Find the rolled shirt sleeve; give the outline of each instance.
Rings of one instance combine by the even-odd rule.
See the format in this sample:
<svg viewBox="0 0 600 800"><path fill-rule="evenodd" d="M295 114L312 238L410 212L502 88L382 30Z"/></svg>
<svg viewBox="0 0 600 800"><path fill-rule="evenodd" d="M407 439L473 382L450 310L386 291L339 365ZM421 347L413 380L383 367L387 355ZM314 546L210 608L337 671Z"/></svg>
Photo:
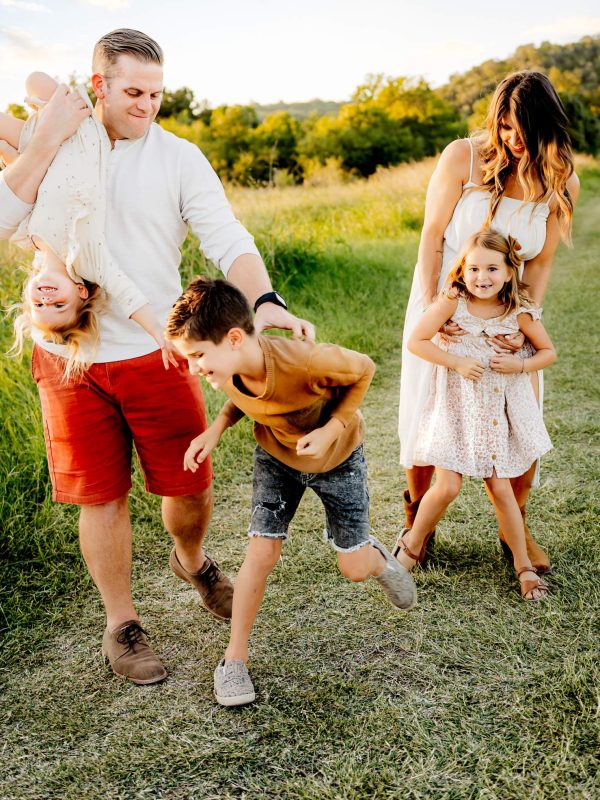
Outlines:
<svg viewBox="0 0 600 800"><path fill-rule="evenodd" d="M21 222L32 210L34 204L29 204L21 200L10 188L6 182L4 174L0 172L0 239L9 239L16 230Z"/></svg>
<svg viewBox="0 0 600 800"><path fill-rule="evenodd" d="M353 418L366 394L372 380L375 370L375 366L372 360L366 355L331 344L320 344L314 348L308 368L311 385L317 393L320 388L341 387L346 388L337 404L330 412L332 418L336 418L346 427Z"/></svg>
<svg viewBox="0 0 600 800"><path fill-rule="evenodd" d="M181 214L183 219L198 237L205 256L216 264L226 276L233 262L240 256L245 254L260 255L252 236L236 218L226 197L222 183L204 155L194 144L185 141L184 166L181 172Z"/></svg>

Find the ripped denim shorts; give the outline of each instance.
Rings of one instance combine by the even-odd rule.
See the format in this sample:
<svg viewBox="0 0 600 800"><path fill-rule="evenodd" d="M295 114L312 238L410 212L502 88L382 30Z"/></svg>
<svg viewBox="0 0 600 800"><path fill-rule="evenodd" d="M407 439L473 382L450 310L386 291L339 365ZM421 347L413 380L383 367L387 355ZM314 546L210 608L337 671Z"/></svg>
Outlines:
<svg viewBox="0 0 600 800"><path fill-rule="evenodd" d="M326 514L326 535L335 550L341 552L351 552L369 544L369 496L367 484L367 469L362 443L346 460L336 467L324 473L311 473L301 472L284 464L257 445L254 452L252 515L248 531L250 536L287 540L289 524L307 487L312 488L322 501Z"/></svg>

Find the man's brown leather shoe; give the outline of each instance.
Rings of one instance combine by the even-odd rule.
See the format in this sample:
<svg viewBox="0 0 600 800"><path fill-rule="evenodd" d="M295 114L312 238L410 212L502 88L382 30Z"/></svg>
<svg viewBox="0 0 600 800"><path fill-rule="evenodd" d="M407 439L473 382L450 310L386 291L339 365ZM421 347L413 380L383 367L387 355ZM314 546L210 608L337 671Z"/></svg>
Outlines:
<svg viewBox="0 0 600 800"><path fill-rule="evenodd" d="M170 554L169 563L172 571L181 579L195 587L199 594L203 605L211 614L220 619L230 619L232 611L233 587L232 582L220 569L217 563L207 556L203 567L197 572L192 574L185 570L178 559L174 546Z"/></svg>
<svg viewBox="0 0 600 800"><path fill-rule="evenodd" d="M123 623L114 631L105 630L103 637L102 650L105 659L110 665L114 673L124 677L137 684L145 685L160 682L166 678L167 673L162 663L150 646L146 637L146 633L137 620L132 620Z"/></svg>

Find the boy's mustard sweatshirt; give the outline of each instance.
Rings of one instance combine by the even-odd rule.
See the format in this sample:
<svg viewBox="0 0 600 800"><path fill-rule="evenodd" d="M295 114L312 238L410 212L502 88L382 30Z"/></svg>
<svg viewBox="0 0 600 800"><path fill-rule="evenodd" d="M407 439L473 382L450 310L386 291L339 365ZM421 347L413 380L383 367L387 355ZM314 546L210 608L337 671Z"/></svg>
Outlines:
<svg viewBox="0 0 600 800"><path fill-rule="evenodd" d="M261 396L252 396L246 392L238 376L233 376L223 388L229 399L222 411L234 425L244 414L254 420L254 435L259 445L272 456L289 466L302 472L319 473L329 471L343 462L363 440L364 424L359 408L373 377L375 366L368 356L331 344L318 344L274 336L258 336L265 359L266 371L266 388ZM298 455L295 450L298 439L329 421L333 416L344 425L344 429L322 458Z"/></svg>

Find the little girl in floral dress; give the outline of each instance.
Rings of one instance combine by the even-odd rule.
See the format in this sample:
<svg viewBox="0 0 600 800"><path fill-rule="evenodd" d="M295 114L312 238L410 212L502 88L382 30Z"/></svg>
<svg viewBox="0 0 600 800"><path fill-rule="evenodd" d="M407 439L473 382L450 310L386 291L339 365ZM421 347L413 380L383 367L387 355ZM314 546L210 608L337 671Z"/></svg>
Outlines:
<svg viewBox="0 0 600 800"><path fill-rule="evenodd" d="M531 602L547 597L548 586L535 572L527 555L523 520L509 480L523 474L532 464L552 447L536 400L528 373L547 367L557 359L554 347L540 320L541 312L528 298L518 277L519 261L517 241L488 229L475 233L467 242L460 257L448 278L444 292L427 309L411 335L408 345L410 351L437 366L433 374L429 397L420 422L415 457L415 464L436 465L436 482L422 498L413 527L399 536L395 553L401 564L410 569L422 558L430 533L460 490L463 475L483 478L512 555L522 597ZM496 354L486 341L496 335L513 333L521 330L530 344L517 354ZM449 341L431 341L442 326L452 318L466 334Z"/></svg>

